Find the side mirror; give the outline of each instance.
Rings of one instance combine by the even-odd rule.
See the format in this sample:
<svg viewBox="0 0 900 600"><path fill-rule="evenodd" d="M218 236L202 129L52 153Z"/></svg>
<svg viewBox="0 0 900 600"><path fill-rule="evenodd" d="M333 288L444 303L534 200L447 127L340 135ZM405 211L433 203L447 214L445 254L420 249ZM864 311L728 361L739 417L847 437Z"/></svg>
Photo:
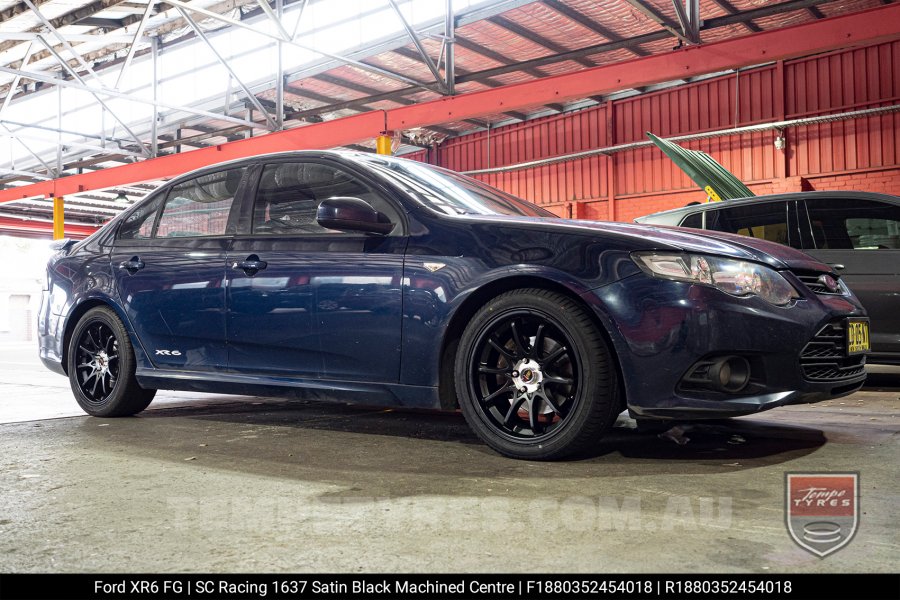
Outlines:
<svg viewBox="0 0 900 600"><path fill-rule="evenodd" d="M377 211L368 203L360 198L335 196L324 200L319 205L317 211L317 222L320 226L330 229L346 231L359 231L384 235L388 234L395 226L386 215Z"/></svg>

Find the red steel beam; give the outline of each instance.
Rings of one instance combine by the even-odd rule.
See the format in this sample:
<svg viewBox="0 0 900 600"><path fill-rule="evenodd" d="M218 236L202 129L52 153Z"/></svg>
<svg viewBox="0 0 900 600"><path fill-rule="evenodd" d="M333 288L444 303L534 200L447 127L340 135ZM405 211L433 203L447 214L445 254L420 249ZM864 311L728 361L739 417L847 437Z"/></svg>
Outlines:
<svg viewBox="0 0 900 600"><path fill-rule="evenodd" d="M0 203L35 196L63 196L73 193L171 177L210 164L276 151L328 148L375 138L380 132L441 124L554 102L577 99L734 68L899 38L900 4L892 4L869 10L709 44L690 46L667 53L501 87L383 111L375 111L179 154L0 191Z"/></svg>
<svg viewBox="0 0 900 600"><path fill-rule="evenodd" d="M0 217L0 232L9 231L22 232L45 233L48 238L52 237L53 231L53 223L37 221L29 221L11 218ZM98 227L72 225L66 224L64 230L66 237L81 238L85 237L97 231Z"/></svg>

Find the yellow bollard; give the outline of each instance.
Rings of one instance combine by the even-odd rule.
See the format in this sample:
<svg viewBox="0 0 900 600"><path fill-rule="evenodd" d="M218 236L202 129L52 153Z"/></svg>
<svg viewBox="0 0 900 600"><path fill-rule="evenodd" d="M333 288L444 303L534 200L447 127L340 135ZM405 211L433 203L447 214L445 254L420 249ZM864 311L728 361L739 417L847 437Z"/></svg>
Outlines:
<svg viewBox="0 0 900 600"><path fill-rule="evenodd" d="M61 239L65 237L64 230L64 199L61 197L55 197L53 200L53 239L56 240Z"/></svg>
<svg viewBox="0 0 900 600"><path fill-rule="evenodd" d="M377 154L384 155L391 155L392 136L386 133L383 133L376 138L376 150Z"/></svg>

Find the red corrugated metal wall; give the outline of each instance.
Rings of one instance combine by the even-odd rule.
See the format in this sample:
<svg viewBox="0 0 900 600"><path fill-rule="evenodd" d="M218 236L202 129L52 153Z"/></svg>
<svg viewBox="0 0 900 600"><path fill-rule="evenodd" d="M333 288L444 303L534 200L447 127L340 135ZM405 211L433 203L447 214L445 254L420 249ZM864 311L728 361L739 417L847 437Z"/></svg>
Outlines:
<svg viewBox="0 0 900 600"><path fill-rule="evenodd" d="M606 146L644 140L647 130L665 137L759 123L888 105L900 102L900 41L784 62L592 107L581 111L538 119L451 139L430 153L420 152L406 156L462 171L496 167ZM900 194L900 151L897 140L900 132L900 114L787 129L787 151L774 149L775 132L728 136L688 142L683 145L709 153L759 194L804 189L862 189ZM623 220L704 199L705 195L655 146L552 165L477 176L488 183L549 208L562 216Z"/></svg>
<svg viewBox="0 0 900 600"><path fill-rule="evenodd" d="M578 112L534 120L493 130L488 137L486 132L453 139L439 148L437 164L456 170L463 171L535 160L609 145L605 106L601 106ZM598 156L570 162L511 172L481 175L479 179L541 205L603 197L607 194L606 178L602 172L603 159ZM490 157L487 149L490 137Z"/></svg>

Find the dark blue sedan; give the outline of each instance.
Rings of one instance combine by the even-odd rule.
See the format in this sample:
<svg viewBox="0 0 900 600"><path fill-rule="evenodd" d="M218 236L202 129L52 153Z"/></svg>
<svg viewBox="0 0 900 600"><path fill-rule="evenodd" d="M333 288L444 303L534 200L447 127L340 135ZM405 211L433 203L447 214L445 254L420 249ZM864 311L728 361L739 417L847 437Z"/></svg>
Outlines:
<svg viewBox="0 0 900 600"><path fill-rule="evenodd" d="M737 235L628 224L562 220L538 207L459 174L411 161L358 153L298 152L257 157L207 168L170 181L83 242L65 244L50 261L39 321L40 357L51 370L68 375L76 400L87 413L101 417L132 415L147 407L157 389L327 398L404 407L460 409L475 432L495 450L516 458L549 459L585 452L603 436L623 409L638 419L717 418L749 414L786 404L814 402L853 393L864 383L869 323L857 299L830 267L793 248Z"/></svg>

